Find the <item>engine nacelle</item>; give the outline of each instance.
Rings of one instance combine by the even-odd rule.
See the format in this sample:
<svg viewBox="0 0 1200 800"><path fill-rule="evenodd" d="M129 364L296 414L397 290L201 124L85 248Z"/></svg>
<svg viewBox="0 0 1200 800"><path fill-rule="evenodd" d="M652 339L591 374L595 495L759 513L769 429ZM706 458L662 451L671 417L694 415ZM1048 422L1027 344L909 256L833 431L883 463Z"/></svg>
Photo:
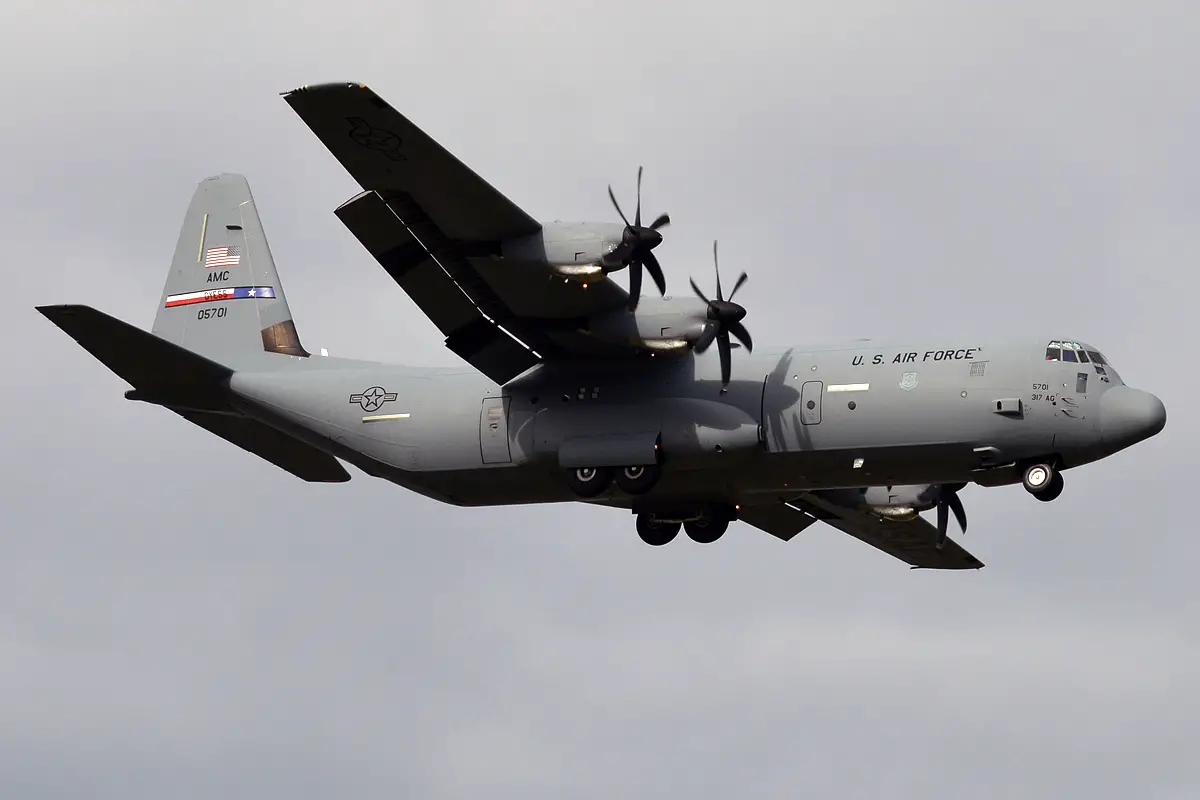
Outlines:
<svg viewBox="0 0 1200 800"><path fill-rule="evenodd" d="M623 309L593 317L588 322L588 329L595 338L619 344L637 343L646 348L664 351L686 350L699 339L705 330L707 305L695 297L672 297L660 298L652 296L643 299L635 315Z"/></svg>
<svg viewBox="0 0 1200 800"><path fill-rule="evenodd" d="M554 222L545 224L538 233L503 242L502 257L515 260L547 263L563 275L582 278L595 278L624 267L619 259L610 258L621 242L625 226L621 223Z"/></svg>
<svg viewBox="0 0 1200 800"><path fill-rule="evenodd" d="M939 489L938 485L905 485L901 486L876 486L858 490L859 498L857 507L882 518L897 521L908 521L913 519L921 512L934 508L937 504Z"/></svg>

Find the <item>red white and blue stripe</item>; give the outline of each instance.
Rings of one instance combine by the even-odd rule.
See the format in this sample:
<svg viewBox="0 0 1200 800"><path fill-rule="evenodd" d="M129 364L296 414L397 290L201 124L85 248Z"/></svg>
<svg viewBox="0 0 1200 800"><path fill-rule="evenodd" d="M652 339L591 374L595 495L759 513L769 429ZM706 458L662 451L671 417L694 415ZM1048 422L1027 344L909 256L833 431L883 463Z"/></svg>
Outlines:
<svg viewBox="0 0 1200 800"><path fill-rule="evenodd" d="M265 286L251 286L249 287L229 287L186 293L170 295L166 298L165 307L169 308L199 303L216 302L237 299L270 299L275 297L275 291L273 287Z"/></svg>

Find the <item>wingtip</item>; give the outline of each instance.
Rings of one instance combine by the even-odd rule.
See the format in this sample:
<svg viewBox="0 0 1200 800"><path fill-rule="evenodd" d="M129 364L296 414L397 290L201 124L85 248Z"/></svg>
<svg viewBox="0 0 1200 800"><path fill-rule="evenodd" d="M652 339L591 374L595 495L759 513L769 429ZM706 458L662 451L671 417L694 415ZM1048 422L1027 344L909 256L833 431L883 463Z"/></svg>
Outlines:
<svg viewBox="0 0 1200 800"><path fill-rule="evenodd" d="M355 81L342 81L340 82L327 82L305 85L281 92L280 95L286 98L295 94L328 91L335 91L349 89L363 89L369 91L369 87L364 83Z"/></svg>
<svg viewBox="0 0 1200 800"><path fill-rule="evenodd" d="M33 307L40 313L49 319L58 316L92 310L89 306L77 304L47 304Z"/></svg>

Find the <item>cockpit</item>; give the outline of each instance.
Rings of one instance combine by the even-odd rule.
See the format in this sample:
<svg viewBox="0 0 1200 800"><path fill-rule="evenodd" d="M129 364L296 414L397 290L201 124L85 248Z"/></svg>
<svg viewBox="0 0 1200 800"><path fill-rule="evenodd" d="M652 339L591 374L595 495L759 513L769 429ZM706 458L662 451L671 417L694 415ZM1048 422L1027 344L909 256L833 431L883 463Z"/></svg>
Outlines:
<svg viewBox="0 0 1200 800"><path fill-rule="evenodd" d="M1084 343L1072 340L1054 340L1047 343L1045 358L1047 362L1063 362L1083 364L1091 364L1103 381L1107 382L1110 375L1119 381L1119 378L1105 356L1096 349Z"/></svg>

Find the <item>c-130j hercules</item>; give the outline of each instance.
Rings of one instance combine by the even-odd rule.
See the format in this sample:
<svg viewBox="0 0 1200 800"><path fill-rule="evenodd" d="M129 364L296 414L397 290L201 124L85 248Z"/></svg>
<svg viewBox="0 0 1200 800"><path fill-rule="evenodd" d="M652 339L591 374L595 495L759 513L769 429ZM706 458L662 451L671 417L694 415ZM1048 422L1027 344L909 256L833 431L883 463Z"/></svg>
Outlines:
<svg viewBox="0 0 1200 800"><path fill-rule="evenodd" d="M133 387L125 397L161 406L307 481L349 481L338 459L430 498L465 506L584 501L633 511L639 536L652 546L670 543L682 528L695 542L712 543L737 519L787 541L819 519L917 568L977 569L983 564L946 536L950 514L967 528L959 492L967 483L996 486L1019 483L1046 502L1062 493L1064 471L1107 457L1163 430L1166 410L1158 397L1126 385L1098 348L1054 331L997 342L948 336L941 339L753 349L743 307L734 302L744 272L726 296L718 273L711 292L691 284L696 298L666 296L664 274L654 255L667 215L642 225L640 191L632 223L616 205L622 223L538 223L366 87L353 82L309 86L283 94L290 106L365 190L336 210L337 217L444 334L446 346L470 368L414 368L310 354L302 347L246 179L227 173L201 181L188 209L151 333L83 305L47 305L37 309ZM643 271L653 279L662 297L640 298ZM629 269L629 293L608 276ZM936 508L936 526L919 515Z"/></svg>

